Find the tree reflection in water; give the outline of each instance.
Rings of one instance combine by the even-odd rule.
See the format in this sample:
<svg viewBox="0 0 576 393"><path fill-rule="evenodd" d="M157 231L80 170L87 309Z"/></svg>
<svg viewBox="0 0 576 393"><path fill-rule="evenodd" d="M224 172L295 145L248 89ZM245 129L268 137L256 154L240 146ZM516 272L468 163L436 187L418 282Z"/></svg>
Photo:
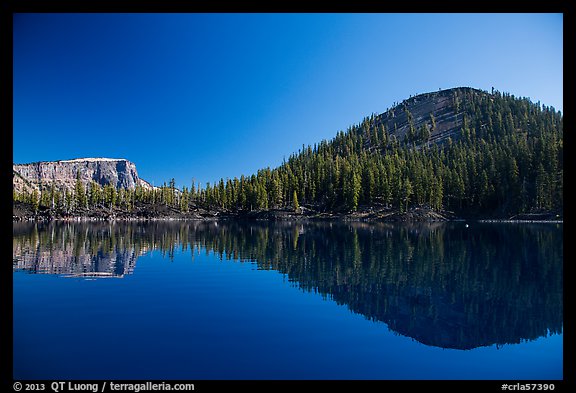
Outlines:
<svg viewBox="0 0 576 393"><path fill-rule="evenodd" d="M120 277L133 272L138 257L151 250L159 250L169 258L174 258L176 252L191 250L214 253L223 259L255 262L259 269L274 270L286 275L291 283L305 291L312 291L374 321L384 322L391 330L425 344L444 348L469 349L481 346L515 343L563 331L562 284L563 239L561 225L513 224L473 224L468 228L462 223L404 224L320 222L198 222L108 223L53 223L49 224L13 223L13 269L37 273L98 277Z"/></svg>

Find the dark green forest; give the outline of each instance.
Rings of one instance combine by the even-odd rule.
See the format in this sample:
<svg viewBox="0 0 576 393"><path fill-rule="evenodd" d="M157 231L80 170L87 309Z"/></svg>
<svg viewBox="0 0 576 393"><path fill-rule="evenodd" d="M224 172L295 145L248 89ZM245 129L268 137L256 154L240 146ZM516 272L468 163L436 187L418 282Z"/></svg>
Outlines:
<svg viewBox="0 0 576 393"><path fill-rule="evenodd" d="M407 131L401 134L390 110L382 114L366 117L362 122L336 134L331 141L324 140L313 146L304 146L276 168L265 168L252 175L218 180L212 183L177 187L173 179L154 190L136 189L118 189L93 183L87 186L78 181L74 190L64 191L48 184L39 192L14 194L14 200L32 204L35 210L45 208L68 213L96 208L118 208L131 212L136 204L165 205L184 213L196 208L223 211L231 213L275 209L288 209L299 213L302 208L318 212L348 213L372 207L404 212L416 207L424 207L438 212L449 211L461 216L507 217L522 213L552 212L561 215L563 211L563 115L553 108L505 93L495 92L491 94L476 89L459 88L450 90L450 106L455 115L457 127L449 132L436 132L441 120L431 112L422 120L412 116L408 99L393 109L402 110L407 122ZM428 93L419 98L436 94Z"/></svg>

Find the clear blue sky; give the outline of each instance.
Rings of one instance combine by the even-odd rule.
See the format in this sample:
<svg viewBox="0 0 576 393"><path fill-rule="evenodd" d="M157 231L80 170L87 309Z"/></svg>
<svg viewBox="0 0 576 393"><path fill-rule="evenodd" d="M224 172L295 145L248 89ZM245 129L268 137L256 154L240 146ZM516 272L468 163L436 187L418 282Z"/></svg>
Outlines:
<svg viewBox="0 0 576 393"><path fill-rule="evenodd" d="M127 158L135 163L141 177L158 185L174 176L178 187L189 186L193 178L203 183L255 173L259 168L274 167L302 146L332 138L337 132L412 95L459 86L470 86L488 91L492 88L563 109L563 14L15 14L14 18L13 161L19 163L87 157Z"/></svg>

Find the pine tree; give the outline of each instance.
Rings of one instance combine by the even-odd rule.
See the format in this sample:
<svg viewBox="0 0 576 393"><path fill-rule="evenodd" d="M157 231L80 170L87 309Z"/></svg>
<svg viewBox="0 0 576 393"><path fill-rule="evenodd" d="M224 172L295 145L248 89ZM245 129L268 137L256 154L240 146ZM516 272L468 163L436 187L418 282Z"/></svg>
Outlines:
<svg viewBox="0 0 576 393"><path fill-rule="evenodd" d="M189 210L189 197L190 195L187 188L184 185L182 192L180 200L180 211L184 213L188 212Z"/></svg>
<svg viewBox="0 0 576 393"><path fill-rule="evenodd" d="M435 177L433 179L431 192L430 193L430 207L437 211L441 211L443 206L442 207L443 193L443 187L442 180Z"/></svg>
<svg viewBox="0 0 576 393"><path fill-rule="evenodd" d="M298 200L298 198L296 190L294 190L293 193L292 199L293 209L296 213L300 213L300 208Z"/></svg>
<svg viewBox="0 0 576 393"><path fill-rule="evenodd" d="M75 190L76 208L88 208L88 206L86 194L84 186L81 180L80 171L77 171L76 181L75 186Z"/></svg>
<svg viewBox="0 0 576 393"><path fill-rule="evenodd" d="M40 200L39 205L42 206L48 207L50 204L50 196L48 191L45 187L41 187L40 190Z"/></svg>
<svg viewBox="0 0 576 393"><path fill-rule="evenodd" d="M352 169L348 169L343 189L344 195L344 199L346 208L350 211L356 211L358 208L361 191L361 180L359 175Z"/></svg>
<svg viewBox="0 0 576 393"><path fill-rule="evenodd" d="M410 203L410 198L413 194L413 189L412 184L409 178L407 177L402 181L403 189L402 188L403 195L402 193L403 200L405 204L405 210L403 211L408 211L409 201Z"/></svg>
<svg viewBox="0 0 576 393"><path fill-rule="evenodd" d="M56 205L56 194L57 194L54 183L52 183L50 187L50 194L49 192L50 198L49 196L50 203L50 207L53 211L55 209Z"/></svg>
<svg viewBox="0 0 576 393"><path fill-rule="evenodd" d="M117 193L115 187L110 184L107 184L104 188L104 196L105 204L108 205L108 206L111 211L115 205L116 207L117 197Z"/></svg>
<svg viewBox="0 0 576 393"><path fill-rule="evenodd" d="M65 207L66 213L68 213L72 210L73 206L73 196L71 192L67 189L65 191Z"/></svg>
<svg viewBox="0 0 576 393"><path fill-rule="evenodd" d="M102 190L100 186L96 182L92 181L90 184L90 193L89 191L90 197L90 205L93 207L97 206L98 204L102 199Z"/></svg>
<svg viewBox="0 0 576 393"><path fill-rule="evenodd" d="M34 212L37 212L39 208L40 202L40 197L38 192L35 188L32 192L31 197L31 202Z"/></svg>

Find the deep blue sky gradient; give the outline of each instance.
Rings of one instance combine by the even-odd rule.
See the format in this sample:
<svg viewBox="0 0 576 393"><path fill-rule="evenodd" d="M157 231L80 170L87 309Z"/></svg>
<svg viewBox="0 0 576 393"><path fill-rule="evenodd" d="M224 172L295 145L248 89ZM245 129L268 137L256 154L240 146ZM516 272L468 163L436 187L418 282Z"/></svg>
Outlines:
<svg viewBox="0 0 576 393"><path fill-rule="evenodd" d="M15 14L14 18L13 161L19 163L88 157L127 158L135 163L141 177L158 185L174 176L178 187L190 185L192 179L202 183L252 173L267 166L274 167L303 146L331 138L372 113L380 113L411 95L459 86L469 86L489 91L491 87L563 110L563 14Z"/></svg>

